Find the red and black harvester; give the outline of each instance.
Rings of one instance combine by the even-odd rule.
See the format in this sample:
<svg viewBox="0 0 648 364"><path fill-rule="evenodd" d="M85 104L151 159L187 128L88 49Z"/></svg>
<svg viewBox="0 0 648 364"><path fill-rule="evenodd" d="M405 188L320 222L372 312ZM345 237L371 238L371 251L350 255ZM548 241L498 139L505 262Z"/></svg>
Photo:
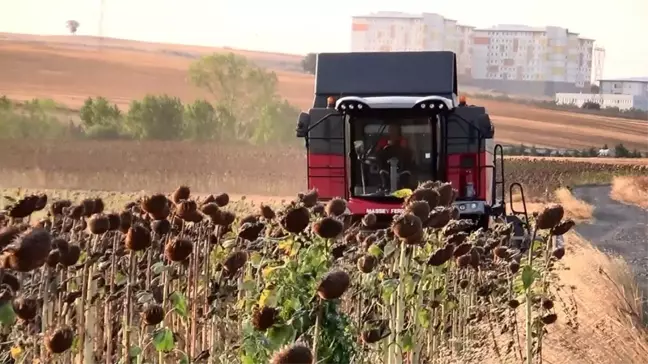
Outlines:
<svg viewBox="0 0 648 364"><path fill-rule="evenodd" d="M526 222L526 211L506 215L503 148L493 140L494 126L484 107L467 104L465 98L458 98L456 55L448 51L427 52L385 52L319 53L317 59L314 106L309 111L300 113L296 132L298 137L304 138L307 151L307 166L308 188L317 190L323 202L339 196L347 200L349 212L356 218L369 213L391 220L394 214L402 212L403 198L393 195L398 189L416 187L417 183L431 180L449 182L459 191L455 204L463 218L475 220L478 226L487 228L491 217L500 216L510 221L521 221L515 216L523 213ZM406 140L410 157L407 169L411 186L401 186L398 177L402 172L397 158L390 158L388 169L378 159L379 142L387 135L388 126L398 125L402 138ZM522 193L520 184L514 183L508 189L519 188Z"/></svg>

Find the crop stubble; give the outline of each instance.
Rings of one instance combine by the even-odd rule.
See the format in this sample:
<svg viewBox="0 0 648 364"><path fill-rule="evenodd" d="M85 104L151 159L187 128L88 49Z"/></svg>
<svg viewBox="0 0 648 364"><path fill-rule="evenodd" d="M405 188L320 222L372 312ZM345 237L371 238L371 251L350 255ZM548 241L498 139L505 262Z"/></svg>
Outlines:
<svg viewBox="0 0 648 364"><path fill-rule="evenodd" d="M163 191L180 184L188 184L201 193L212 193L218 191L228 191L232 193L275 196L288 196L306 188L306 169L305 150L302 146L262 147L208 143L171 142L138 142L118 141L108 142L84 141L54 142L50 141L28 142L6 141L0 145L0 186L9 187L118 191ZM610 183L613 176L640 175L648 173L648 165L575 162L563 159L555 160L543 158L513 158L505 161L505 179L509 183L518 181L523 184L528 198L548 198L558 187L573 187L579 184L593 184Z"/></svg>

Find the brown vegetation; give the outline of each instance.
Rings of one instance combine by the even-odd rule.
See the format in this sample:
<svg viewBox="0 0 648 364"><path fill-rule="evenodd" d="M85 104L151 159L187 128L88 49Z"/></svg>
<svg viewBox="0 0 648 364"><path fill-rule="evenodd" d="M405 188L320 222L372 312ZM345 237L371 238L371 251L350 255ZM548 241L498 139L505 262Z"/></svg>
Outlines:
<svg viewBox="0 0 648 364"><path fill-rule="evenodd" d="M628 177L619 176L621 177L614 177L612 184L611 197L616 200L628 204L632 204L648 210L648 176Z"/></svg>
<svg viewBox="0 0 648 364"><path fill-rule="evenodd" d="M305 150L302 146L269 148L240 145L230 145L206 143L176 142L80 141L27 143L16 141L4 141L0 146L0 185L7 187L117 191L161 191L177 185L186 184L201 192L231 191L231 193L274 196L289 196L307 187ZM613 176L638 176L648 174L648 166L642 166L571 162L567 160L527 159L508 159L505 165L505 178L508 184L516 181L523 184L529 202L538 198L540 202L553 199L553 191L561 187L571 187L585 183L610 183Z"/></svg>
<svg viewBox="0 0 648 364"><path fill-rule="evenodd" d="M186 79L188 66L197 56L211 52L228 50L176 45L167 45L111 39L105 40L100 50L96 39L85 37L40 37L11 35L6 37L13 40L0 41L0 76L3 81L0 87L0 93L19 100L27 100L35 97L51 99L77 109L88 96L104 96L124 107L133 99L139 99L148 93L167 93L187 101L208 95L188 84ZM623 143L628 148L646 150L645 137L648 132L648 123L622 119L541 109L536 107L494 100L472 99L468 102L485 106L494 120L497 131L496 140L501 143L580 148L609 144ZM235 51L276 70L279 80L279 93L292 103L306 110L312 105L313 76L289 70L298 68L300 57L245 51Z"/></svg>
<svg viewBox="0 0 648 364"><path fill-rule="evenodd" d="M586 202L576 198L573 195L569 189L563 187L558 189L554 192L556 198L564 208L567 217L572 219L577 222L582 222L591 220L594 207Z"/></svg>
<svg viewBox="0 0 648 364"><path fill-rule="evenodd" d="M557 302L559 316L568 318L561 321L550 331L546 344L546 361L555 364L588 363L596 364L643 363L648 353L648 336L642 322L642 303L633 274L623 259L608 256L594 248L575 233L570 233L565 237L567 253L560 265L565 269L559 269L560 298Z"/></svg>

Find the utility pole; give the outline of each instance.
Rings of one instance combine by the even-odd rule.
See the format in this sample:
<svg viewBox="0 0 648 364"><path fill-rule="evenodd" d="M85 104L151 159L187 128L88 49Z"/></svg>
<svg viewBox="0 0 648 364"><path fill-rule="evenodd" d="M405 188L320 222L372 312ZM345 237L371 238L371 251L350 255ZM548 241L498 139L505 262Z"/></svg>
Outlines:
<svg viewBox="0 0 648 364"><path fill-rule="evenodd" d="M105 0L100 0L100 12L98 28L99 44L99 50L103 50L103 42L104 38L103 34L104 10Z"/></svg>

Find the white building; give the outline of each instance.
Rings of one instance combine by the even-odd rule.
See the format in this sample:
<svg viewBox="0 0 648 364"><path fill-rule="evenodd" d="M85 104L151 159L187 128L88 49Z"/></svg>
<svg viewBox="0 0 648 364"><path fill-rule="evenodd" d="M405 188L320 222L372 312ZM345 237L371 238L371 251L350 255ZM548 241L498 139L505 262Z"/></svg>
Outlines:
<svg viewBox="0 0 648 364"><path fill-rule="evenodd" d="M432 13L410 14L395 12L379 12L368 15L352 17L352 33L351 52L380 51L400 51L447 50L455 52L458 58L458 72L462 74L470 71L470 47L472 27L459 25L456 20L448 19L440 15Z"/></svg>
<svg viewBox="0 0 648 364"><path fill-rule="evenodd" d="M626 94L621 94L603 93L599 94L577 93L557 93L555 96L556 103L560 105L571 105L581 107L587 102L590 102L599 104L601 108L617 108L621 110L636 109L644 110L648 111L648 97L638 95Z"/></svg>
<svg viewBox="0 0 648 364"><path fill-rule="evenodd" d="M557 92L578 92L591 83L594 40L581 38L578 34L559 27L534 28L521 25L499 25L491 28L481 29L459 24L455 21L434 13L409 14L397 12L378 12L372 14L352 17L352 51L397 51L448 50L456 53L458 60L458 74L470 76L474 86L515 94L533 94L553 97ZM602 57L599 69L594 74L602 73Z"/></svg>
<svg viewBox="0 0 648 364"><path fill-rule="evenodd" d="M570 32L568 29L557 27L534 28L520 25L500 25L490 28L473 30L473 40L472 75L474 79L495 80L509 80L539 82L562 83L580 88L590 83L592 62L593 40L578 37L577 33Z"/></svg>
<svg viewBox="0 0 648 364"><path fill-rule="evenodd" d="M638 96L648 98L648 77L639 77L637 78L613 79L600 80L600 92L606 94L621 94Z"/></svg>
<svg viewBox="0 0 648 364"><path fill-rule="evenodd" d="M593 50L592 61L592 83L599 82L602 78L604 69L605 53L605 49L599 45L595 45Z"/></svg>

